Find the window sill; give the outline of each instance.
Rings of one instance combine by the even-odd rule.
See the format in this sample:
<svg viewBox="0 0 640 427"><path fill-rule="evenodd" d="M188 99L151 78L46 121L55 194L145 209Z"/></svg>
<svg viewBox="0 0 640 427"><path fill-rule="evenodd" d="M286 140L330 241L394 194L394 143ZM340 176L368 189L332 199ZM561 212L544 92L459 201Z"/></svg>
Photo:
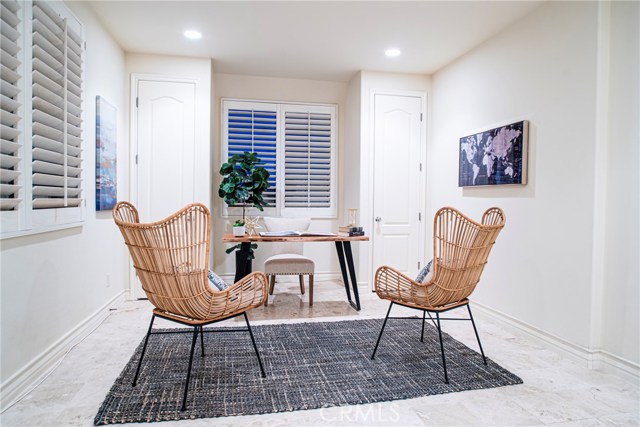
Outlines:
<svg viewBox="0 0 640 427"><path fill-rule="evenodd" d="M39 234L47 233L57 231L74 228L80 228L84 226L84 222L74 222L76 223L63 224L47 227L43 227L34 229L15 231L0 234L0 240L6 240L14 238L23 237Z"/></svg>

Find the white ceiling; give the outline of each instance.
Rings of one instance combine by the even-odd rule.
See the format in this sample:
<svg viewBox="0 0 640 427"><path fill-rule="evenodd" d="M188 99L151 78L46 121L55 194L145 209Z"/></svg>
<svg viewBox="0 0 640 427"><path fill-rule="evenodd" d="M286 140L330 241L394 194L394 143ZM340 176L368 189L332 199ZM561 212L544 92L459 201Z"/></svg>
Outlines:
<svg viewBox="0 0 640 427"><path fill-rule="evenodd" d="M287 1L283 2L261 1L90 1L90 5L111 34L126 52L162 54L214 58L214 72L225 73L337 81L347 81L359 70L431 74L516 21L540 5L542 1L417 1L409 2L355 1L349 2L327 1ZM194 41L182 37L186 29L196 29L203 34L202 40ZM384 51L391 47L400 48L402 55L395 58L385 58Z"/></svg>

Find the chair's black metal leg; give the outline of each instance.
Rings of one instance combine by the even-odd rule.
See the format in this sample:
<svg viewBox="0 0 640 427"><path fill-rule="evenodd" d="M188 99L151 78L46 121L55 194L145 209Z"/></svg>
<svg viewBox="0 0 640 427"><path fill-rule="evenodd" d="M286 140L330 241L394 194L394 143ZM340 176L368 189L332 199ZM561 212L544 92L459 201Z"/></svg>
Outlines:
<svg viewBox="0 0 640 427"><path fill-rule="evenodd" d="M479 346L483 359L485 365L487 365L487 361L484 353L476 326L471 312L469 303L467 305L468 311L471 319L474 330Z"/></svg>
<svg viewBox="0 0 640 427"><path fill-rule="evenodd" d="M423 310L422 327L421 333L421 337L420 341L423 342L424 342L424 332L425 322L426 314L426 310Z"/></svg>
<svg viewBox="0 0 640 427"><path fill-rule="evenodd" d="M437 326L439 334L439 336L441 351L443 365L445 378L445 383L447 384L449 383L448 379L444 349L442 337L442 333L441 328L439 314L440 313L436 312Z"/></svg>
<svg viewBox="0 0 640 427"><path fill-rule="evenodd" d="M151 332L155 317L155 313L152 317L144 343L142 351L137 368L132 384L132 386L136 387L138 377L142 362L146 349L149 337L150 337Z"/></svg>
<svg viewBox="0 0 640 427"><path fill-rule="evenodd" d="M203 326L199 326L200 337L201 345L201 356L204 357L205 355L204 344L203 337L204 335L203 330Z"/></svg>
<svg viewBox="0 0 640 427"><path fill-rule="evenodd" d="M255 342L254 338L248 318L246 314L246 312L243 313L245 319L250 336L259 364L261 372L261 375L264 379L266 376L266 374L264 370L260 355Z"/></svg>
<svg viewBox="0 0 640 427"><path fill-rule="evenodd" d="M197 325L194 329L190 353L190 357L188 369L187 376L185 384L185 389L183 398L183 402L182 406L181 411L186 411L186 404L189 384L192 365L193 359L194 350L197 339L198 332L199 328Z"/></svg>
<svg viewBox="0 0 640 427"><path fill-rule="evenodd" d="M376 352L379 344L389 316L392 307L394 303L392 302L391 302L388 310L383 323L380 333L378 338L373 352L371 357L372 361L375 357Z"/></svg>

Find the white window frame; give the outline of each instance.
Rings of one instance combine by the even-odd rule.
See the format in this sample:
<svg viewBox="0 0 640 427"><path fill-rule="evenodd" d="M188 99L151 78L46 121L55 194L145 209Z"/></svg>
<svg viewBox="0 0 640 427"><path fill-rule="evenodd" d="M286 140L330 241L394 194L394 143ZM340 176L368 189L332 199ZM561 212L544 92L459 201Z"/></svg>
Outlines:
<svg viewBox="0 0 640 427"><path fill-rule="evenodd" d="M0 239L8 238L82 226L84 221L86 200L87 170L85 165L81 166L81 204L77 207L34 209L32 199L33 190L32 177L32 124L33 120L32 109L32 75L33 53L32 45L33 17L33 1L20 1L21 9L19 13L21 19L20 30L21 64L20 69L21 79L19 85L21 92L19 96L22 105L19 110L20 120L19 128L21 132L19 138L21 146L21 160L19 165L21 190L20 197L22 201L16 210L10 211L0 211ZM81 58L84 64L85 56L84 42L85 36L83 24L63 2L42 2L57 14L67 20L67 24L79 35L82 41L81 52ZM84 80L79 87L82 91L80 104L82 111L80 115L81 121L82 141L79 148L83 150L82 163L86 163L86 155L84 135L86 133ZM81 73L85 74L85 68L83 64Z"/></svg>
<svg viewBox="0 0 640 427"><path fill-rule="evenodd" d="M220 166L228 160L228 124L227 119L229 109L267 109L275 107L276 111L277 132L276 193L276 207L265 207L262 212L254 208L246 209L246 215L250 215L290 217L306 217L328 219L337 218L338 207L337 178L338 161L337 157L338 143L338 104L304 103L226 98L221 98L221 151ZM284 115L285 111L316 112L327 113L331 115L331 145L330 196L331 206L326 208L285 208L284 203L285 182L284 153L285 147L284 140L285 128ZM242 207L228 207L220 197L222 205L221 213L223 218L234 217L240 217L242 213ZM216 195L218 191L216 187L214 191Z"/></svg>

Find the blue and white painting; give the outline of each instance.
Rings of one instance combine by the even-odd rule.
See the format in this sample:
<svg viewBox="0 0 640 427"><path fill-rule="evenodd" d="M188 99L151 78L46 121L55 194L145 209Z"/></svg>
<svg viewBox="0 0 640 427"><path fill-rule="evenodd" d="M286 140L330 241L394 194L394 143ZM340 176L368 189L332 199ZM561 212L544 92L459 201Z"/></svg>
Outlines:
<svg viewBox="0 0 640 427"><path fill-rule="evenodd" d="M527 157L528 121L521 121L460 138L459 157L459 187L516 184L527 184Z"/></svg>
<svg viewBox="0 0 640 427"><path fill-rule="evenodd" d="M97 95L96 100L96 211L111 210L115 205L117 201L117 178L116 174L117 170L116 164L117 158L117 146L116 135L117 111L115 107L107 102L103 97Z"/></svg>

